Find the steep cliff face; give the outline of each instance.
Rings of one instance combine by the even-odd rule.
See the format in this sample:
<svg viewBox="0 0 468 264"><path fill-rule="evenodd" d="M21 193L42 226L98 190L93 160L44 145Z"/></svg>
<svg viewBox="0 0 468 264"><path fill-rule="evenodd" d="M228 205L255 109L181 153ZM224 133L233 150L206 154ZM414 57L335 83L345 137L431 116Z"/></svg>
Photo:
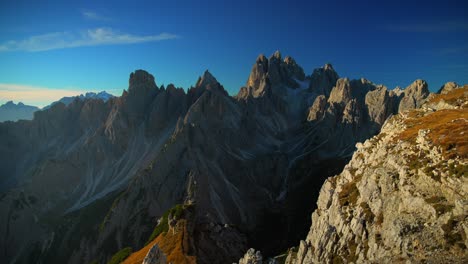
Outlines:
<svg viewBox="0 0 468 264"><path fill-rule="evenodd" d="M468 262L467 245L468 209L467 205L468 189L468 152L465 135L468 131L468 87L450 92L443 96L432 96L422 109L403 112L387 120L379 135L357 145L357 150L341 174L327 180L322 187L317 203L318 207L312 215L312 225L306 240L301 242L297 250L290 250L286 263L366 263L389 263L409 261L413 263L464 263Z"/></svg>

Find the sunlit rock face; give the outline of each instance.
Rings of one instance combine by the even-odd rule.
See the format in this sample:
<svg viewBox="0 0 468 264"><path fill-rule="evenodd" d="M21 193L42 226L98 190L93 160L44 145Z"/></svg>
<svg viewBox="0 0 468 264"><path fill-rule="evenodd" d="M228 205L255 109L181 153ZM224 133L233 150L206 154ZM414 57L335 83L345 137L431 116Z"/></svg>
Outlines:
<svg viewBox="0 0 468 264"><path fill-rule="evenodd" d="M468 87L458 90L453 90L440 96L432 96L422 108L398 114L388 119L379 134L364 142L356 144L357 150L341 174L327 179L322 187L317 203L317 208L312 215L312 224L305 240L300 242L298 248L289 252L286 263L324 263L328 262L359 263L390 263L401 261L415 263L431 262L436 263L465 263L468 258L467 248L468 242L464 227L468 224L466 202L468 183L466 176L468 162L468 153L461 138L467 130L467 126L463 119L468 117ZM417 82L412 87L421 91L425 90L423 82Z"/></svg>
<svg viewBox="0 0 468 264"><path fill-rule="evenodd" d="M453 82L447 82L439 89L437 93L440 94L447 94L455 89L462 88L462 86L459 86L457 83Z"/></svg>
<svg viewBox="0 0 468 264"><path fill-rule="evenodd" d="M404 95L400 103L399 110L400 112L403 111L412 109L420 107L425 101L429 94L428 86L426 82L422 80L416 80L403 91Z"/></svg>

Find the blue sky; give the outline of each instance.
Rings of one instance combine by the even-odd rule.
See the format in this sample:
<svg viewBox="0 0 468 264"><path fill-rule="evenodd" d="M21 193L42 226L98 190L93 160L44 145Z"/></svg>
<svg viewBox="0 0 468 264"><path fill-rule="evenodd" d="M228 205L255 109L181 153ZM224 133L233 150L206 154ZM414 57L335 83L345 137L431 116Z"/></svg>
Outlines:
<svg viewBox="0 0 468 264"><path fill-rule="evenodd" d="M231 94L235 94L246 81L257 56L261 53L270 56L276 49L295 58L307 74L326 63L332 63L341 77L359 78L363 77L391 88L398 86L405 87L418 77L427 80L432 91L436 90L447 81L455 81L462 84L468 82L468 6L466 1L441 1L437 3L414 1L281 1L174 1L17 1L0 2L0 104L9 99L42 106L62 96L85 92L105 90L118 95L127 87L130 72L142 68L153 74L158 85L172 83L186 89L195 83L204 70L209 69Z"/></svg>

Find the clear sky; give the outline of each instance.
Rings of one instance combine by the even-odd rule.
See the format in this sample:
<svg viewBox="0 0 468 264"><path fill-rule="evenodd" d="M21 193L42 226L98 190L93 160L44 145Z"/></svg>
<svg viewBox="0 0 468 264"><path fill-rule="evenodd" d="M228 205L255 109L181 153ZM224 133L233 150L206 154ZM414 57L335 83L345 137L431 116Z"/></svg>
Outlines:
<svg viewBox="0 0 468 264"><path fill-rule="evenodd" d="M231 94L235 94L246 81L257 56L261 53L270 56L276 49L295 58L307 74L326 63L332 63L341 77L359 78L363 77L391 88L398 86L405 87L418 77L427 80L433 92L448 80L463 84L468 82L468 1L324 1L264 1L260 0L214 1L59 1L17 0L0 2L0 104L9 99L42 106L65 95L104 90L118 95L127 87L130 72L142 68L153 74L158 85L172 83L185 89L193 85L204 70L209 69Z"/></svg>

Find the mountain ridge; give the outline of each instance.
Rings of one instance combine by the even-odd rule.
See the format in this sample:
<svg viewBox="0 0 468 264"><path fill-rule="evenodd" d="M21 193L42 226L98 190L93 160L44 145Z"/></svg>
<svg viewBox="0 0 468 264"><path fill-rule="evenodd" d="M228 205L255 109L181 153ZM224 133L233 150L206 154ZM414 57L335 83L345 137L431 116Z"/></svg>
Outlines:
<svg viewBox="0 0 468 264"><path fill-rule="evenodd" d="M34 112L39 110L39 108L35 106L27 105L26 105L21 102L16 103L15 105L13 101L9 101L4 104L0 106L0 122L9 121L26 120L30 120L33 118Z"/></svg>

